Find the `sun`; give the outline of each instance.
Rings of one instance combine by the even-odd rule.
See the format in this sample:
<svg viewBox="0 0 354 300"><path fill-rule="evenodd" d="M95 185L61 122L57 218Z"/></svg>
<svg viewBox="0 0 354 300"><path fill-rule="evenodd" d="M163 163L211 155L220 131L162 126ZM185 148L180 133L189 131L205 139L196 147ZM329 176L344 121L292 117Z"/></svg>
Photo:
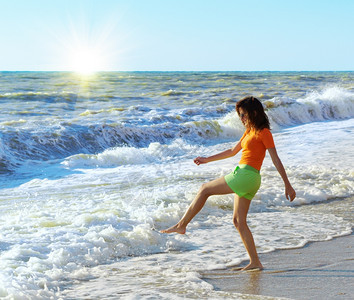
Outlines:
<svg viewBox="0 0 354 300"><path fill-rule="evenodd" d="M104 71L106 67L105 55L102 50L96 47L84 46L77 46L72 48L70 52L69 59L69 70L82 75L90 75L100 71Z"/></svg>
<svg viewBox="0 0 354 300"><path fill-rule="evenodd" d="M92 18L91 14L86 12L87 7L84 7L80 17L74 19L69 16L59 31L54 31L51 33L55 36L56 43L52 46L57 56L58 65L57 71L65 71L74 72L80 75L91 75L103 71L114 71L120 68L126 51L126 40L127 36L124 27L119 25L120 16L116 14L105 16L104 20L99 18Z"/></svg>

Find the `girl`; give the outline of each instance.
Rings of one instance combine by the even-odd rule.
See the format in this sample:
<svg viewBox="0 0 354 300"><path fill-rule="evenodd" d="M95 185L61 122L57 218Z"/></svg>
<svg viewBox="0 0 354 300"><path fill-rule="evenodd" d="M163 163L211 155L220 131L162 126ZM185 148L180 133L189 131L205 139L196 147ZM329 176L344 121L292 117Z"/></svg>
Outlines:
<svg viewBox="0 0 354 300"><path fill-rule="evenodd" d="M198 157L193 161L198 165L235 156L242 148L242 155L239 164L233 172L225 176L202 185L198 193L182 218L177 224L165 230L160 231L163 233L174 233L185 234L187 226L197 213L201 210L209 196L235 193L233 217L233 222L239 233L250 258L250 264L241 270L264 269L259 259L252 234L247 224L246 220L251 201L259 189L261 181L260 171L265 155L267 149L275 166L283 180L285 185L285 195L288 200L293 201L296 194L289 181L282 163L277 154L270 128L269 120L260 101L254 97L246 97L236 103L236 110L240 118L246 129L239 142L232 148L225 151L209 157Z"/></svg>

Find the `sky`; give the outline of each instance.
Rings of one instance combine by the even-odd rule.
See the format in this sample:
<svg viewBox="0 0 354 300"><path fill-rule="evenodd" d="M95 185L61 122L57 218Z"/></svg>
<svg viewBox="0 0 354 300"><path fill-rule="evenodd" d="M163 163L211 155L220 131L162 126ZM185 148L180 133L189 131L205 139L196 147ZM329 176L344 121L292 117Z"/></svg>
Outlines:
<svg viewBox="0 0 354 300"><path fill-rule="evenodd" d="M348 0L277 0L124 0L0 0L0 71L80 71L84 72L101 71L350 71L354 70L354 0Z"/></svg>

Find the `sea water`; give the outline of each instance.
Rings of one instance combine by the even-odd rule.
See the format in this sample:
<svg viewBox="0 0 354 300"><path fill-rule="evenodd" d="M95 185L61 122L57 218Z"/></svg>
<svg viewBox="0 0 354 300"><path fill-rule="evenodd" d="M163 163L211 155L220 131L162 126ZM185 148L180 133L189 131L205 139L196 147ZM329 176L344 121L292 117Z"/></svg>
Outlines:
<svg viewBox="0 0 354 300"><path fill-rule="evenodd" d="M248 258L244 247L232 223L233 195L211 196L203 209L190 224L186 235L167 235L157 232L176 223L183 214L202 184L226 174L235 168L240 156L199 166L193 163L194 157L211 155L232 147L245 131L235 111L235 102L247 95L254 95L261 100L270 119L276 147L297 194L296 200L291 203L285 199L283 181L267 155L261 171L262 185L251 205L248 220L260 253L287 248L301 247L309 241L320 241L351 233L352 220L329 208L345 206L342 210L353 211L353 202L346 200L354 195L354 72L128 72L100 73L88 76L57 72L1 72L0 77L0 208L0 297L11 299L157 298L162 299L197 298L247 298L247 295L223 293L202 280L202 271L234 266Z"/></svg>

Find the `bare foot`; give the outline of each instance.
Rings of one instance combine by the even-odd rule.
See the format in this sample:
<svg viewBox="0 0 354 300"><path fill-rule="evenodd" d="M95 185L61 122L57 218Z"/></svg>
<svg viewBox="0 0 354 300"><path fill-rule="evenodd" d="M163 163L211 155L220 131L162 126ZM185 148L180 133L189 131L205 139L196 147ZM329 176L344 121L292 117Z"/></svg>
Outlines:
<svg viewBox="0 0 354 300"><path fill-rule="evenodd" d="M185 234L186 230L186 228L185 227L181 227L177 224L167 229L159 231L162 233L174 233Z"/></svg>
<svg viewBox="0 0 354 300"><path fill-rule="evenodd" d="M258 271L263 270L263 267L261 263L259 262L258 264L254 263L251 263L245 267L240 270L244 271Z"/></svg>

